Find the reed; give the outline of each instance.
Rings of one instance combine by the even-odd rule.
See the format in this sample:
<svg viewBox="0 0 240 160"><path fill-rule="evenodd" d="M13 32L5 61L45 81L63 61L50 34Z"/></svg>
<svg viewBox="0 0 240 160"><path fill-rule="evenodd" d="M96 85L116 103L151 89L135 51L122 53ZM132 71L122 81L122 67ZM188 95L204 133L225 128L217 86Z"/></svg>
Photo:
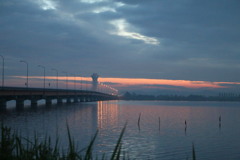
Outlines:
<svg viewBox="0 0 240 160"><path fill-rule="evenodd" d="M36 132L34 135L34 140L27 139L20 136L14 132L12 132L11 128L7 127L2 124L1 126L0 153L0 159L3 160L88 160L99 159L93 157L93 152L92 154L94 143L98 134L98 130L94 135L89 144L84 150L80 151L77 150L74 139L71 135L70 130L67 123L68 152L60 152L59 141L59 137L57 137L55 143L53 143L50 137L45 136L45 139L40 143ZM121 159L122 152L122 139L127 125L126 123L122 130L111 156L111 160L117 160ZM108 159L103 153L102 160ZM80 153L85 150L86 150L85 154L82 156ZM122 159L127 159L123 155Z"/></svg>
<svg viewBox="0 0 240 160"><path fill-rule="evenodd" d="M92 155L93 145L96 139L98 132L97 130L89 145L87 148L85 156L84 160L85 158L85 160L92 159Z"/></svg>
<svg viewBox="0 0 240 160"><path fill-rule="evenodd" d="M121 143L123 135L125 131L127 124L128 123L125 123L124 128L122 130L116 145L114 150L112 154L111 160L116 160L120 158L120 156L122 145Z"/></svg>
<svg viewBox="0 0 240 160"><path fill-rule="evenodd" d="M59 139L58 135L55 141L56 142L52 142L51 138L46 136L43 141L39 141L38 137L36 133L34 135L34 139L32 140L23 137L18 135L17 133L12 131L11 128L5 126L1 123L0 142L0 160L91 160L98 159L97 155L94 159L93 152L94 142L95 142L98 134L98 130L94 135L89 144L85 149L80 151L76 148L74 139L71 135L70 130L67 123L67 128L68 148L67 152L60 149L59 144ZM126 122L120 134L114 149L110 157L110 160L130 159L129 154L126 155L125 152L122 152L122 141L126 128L127 124ZM193 142L192 145L192 160L196 160L195 149ZM100 159L105 160L109 159L104 153ZM82 156L83 150L85 152Z"/></svg>

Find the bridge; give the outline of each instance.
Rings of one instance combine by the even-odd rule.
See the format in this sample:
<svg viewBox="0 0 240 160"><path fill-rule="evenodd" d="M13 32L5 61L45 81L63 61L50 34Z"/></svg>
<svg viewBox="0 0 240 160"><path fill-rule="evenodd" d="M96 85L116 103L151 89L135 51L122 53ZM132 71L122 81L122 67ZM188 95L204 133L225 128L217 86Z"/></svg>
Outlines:
<svg viewBox="0 0 240 160"><path fill-rule="evenodd" d="M67 75L63 76L66 80L65 84L67 89L61 89L58 84L58 81L63 81L62 77L59 77L59 73L57 69L52 68L52 71L56 71L56 78L50 77L46 77L46 67L42 65L37 66L43 69L43 76L35 76L29 77L29 66L27 61L19 60L26 65L26 76L12 76L8 73L7 77L8 81L13 77L18 78L26 78L25 87L11 87L7 87L5 83L5 59L3 55L0 55L0 57L2 60L1 82L2 84L0 90L0 110L5 110L7 107L7 102L14 100L16 101L16 108L21 110L24 106L24 101L30 100L32 108L33 107L37 106L39 100L45 100L47 106L51 105L54 99L59 104L63 103L64 99L67 103L76 102L85 102L96 101L113 100L118 99L117 90L107 85L98 82L99 75L95 72L92 76L92 89L87 91L87 82L86 85L86 90L82 90L82 83L83 81L81 77L81 90L77 89L77 80L76 74L72 74L74 79L73 84L74 82L74 89L68 89L68 72L61 72ZM35 78L43 80L43 88L29 88L29 78L34 79ZM46 86L46 79L56 80L56 89L48 88ZM9 81L13 83L6 84L9 86L13 86L12 85L16 86L18 83L11 81ZM50 88L50 82L49 85Z"/></svg>
<svg viewBox="0 0 240 160"><path fill-rule="evenodd" d="M53 100L57 100L57 104L62 104L64 99L67 103L88 102L95 101L114 100L118 99L118 96L113 94L104 93L96 91L68 89L55 89L39 88L17 87L3 87L1 88L0 89L0 110L6 110L7 104L8 101L15 100L16 102L16 109L23 109L25 100L30 100L31 104L32 107L36 107L38 103L36 103L40 100L45 100L46 104L46 106L50 106L53 102Z"/></svg>

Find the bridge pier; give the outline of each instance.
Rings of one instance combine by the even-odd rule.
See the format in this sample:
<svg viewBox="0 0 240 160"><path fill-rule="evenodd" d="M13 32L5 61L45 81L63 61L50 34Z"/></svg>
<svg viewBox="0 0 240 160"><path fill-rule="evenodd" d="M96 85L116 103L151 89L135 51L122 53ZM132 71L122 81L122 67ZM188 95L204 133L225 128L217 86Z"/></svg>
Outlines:
<svg viewBox="0 0 240 160"><path fill-rule="evenodd" d="M97 96L96 98L95 96L95 101L97 101L101 100L101 98Z"/></svg>
<svg viewBox="0 0 240 160"><path fill-rule="evenodd" d="M85 102L90 102L91 100L92 99L88 96L86 97L85 98Z"/></svg>
<svg viewBox="0 0 240 160"><path fill-rule="evenodd" d="M37 99L32 99L31 102L31 107L35 108L36 106L37 108Z"/></svg>
<svg viewBox="0 0 240 160"><path fill-rule="evenodd" d="M19 110L23 109L24 107L24 99L17 99L16 102L16 109Z"/></svg>
<svg viewBox="0 0 240 160"><path fill-rule="evenodd" d="M67 102L68 104L71 103L71 98L67 98Z"/></svg>
<svg viewBox="0 0 240 160"><path fill-rule="evenodd" d="M57 98L57 104L62 104L63 102L62 98Z"/></svg>
<svg viewBox="0 0 240 160"><path fill-rule="evenodd" d="M47 98L46 101L46 106L51 106L52 104L52 99L51 98Z"/></svg>
<svg viewBox="0 0 240 160"><path fill-rule="evenodd" d="M74 97L74 103L78 103L78 97Z"/></svg>
<svg viewBox="0 0 240 160"><path fill-rule="evenodd" d="M91 96L90 98L90 102L98 101L97 100L97 98L95 96Z"/></svg>
<svg viewBox="0 0 240 160"><path fill-rule="evenodd" d="M91 102L92 100L92 99L89 95L87 98L87 102Z"/></svg>
<svg viewBox="0 0 240 160"><path fill-rule="evenodd" d="M6 105L6 100L5 99L1 99L0 102L0 109L1 111L6 110L7 104Z"/></svg>
<svg viewBox="0 0 240 160"><path fill-rule="evenodd" d="M93 101L104 100L117 99L117 96L112 95L99 92L92 91L76 90L51 89L48 89L44 88L44 90L40 88L38 89L34 88L16 87L6 87L6 89L4 89L0 90L0 110L5 109L7 109L7 102L11 100L15 100L16 102L16 109L23 109L24 107L24 101L29 99L31 103L31 107L35 107L38 105L36 101L44 99L46 103L44 104L49 105L51 105L53 100L57 99L57 104L61 104L65 99L67 103L71 103L72 101L75 103L80 101L81 102L88 102Z"/></svg>
<svg viewBox="0 0 240 160"><path fill-rule="evenodd" d="M82 97L79 97L79 101L82 102L84 102L84 97L80 96Z"/></svg>

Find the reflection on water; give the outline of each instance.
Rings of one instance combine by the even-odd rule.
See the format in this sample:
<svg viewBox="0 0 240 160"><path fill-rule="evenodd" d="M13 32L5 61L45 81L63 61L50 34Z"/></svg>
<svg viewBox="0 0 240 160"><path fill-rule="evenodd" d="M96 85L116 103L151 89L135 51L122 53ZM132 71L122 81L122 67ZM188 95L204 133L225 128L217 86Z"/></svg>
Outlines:
<svg viewBox="0 0 240 160"><path fill-rule="evenodd" d="M55 138L57 134L61 139L61 145L64 147L67 142L67 136L66 123L68 123L70 128L71 133L81 149L87 146L95 132L99 129L99 133L94 148L94 153L100 156L104 153L110 154L116 143L123 126L127 121L127 128L123 140L123 152L132 159L161 159L165 160L180 159L192 159L192 154L191 147L194 142L197 159L204 159L208 160L217 159L224 159L240 160L240 154L239 150L240 146L240 103L208 102L175 102L153 101L110 101L106 102L98 102L71 104L56 105L49 108L42 106L35 110L28 108L20 112L11 110L4 113L0 113L1 119L6 124L16 129L21 130L21 135L29 137L33 136L36 131L41 139L47 134ZM141 118L140 122L141 130L138 129L138 117L141 112Z"/></svg>
<svg viewBox="0 0 240 160"><path fill-rule="evenodd" d="M102 101L98 101L100 102L97 102L97 115L98 129L100 129L100 130L107 127L107 125L109 125L113 126L117 124L118 120L118 105L115 101L115 103L110 102L112 103L107 103Z"/></svg>

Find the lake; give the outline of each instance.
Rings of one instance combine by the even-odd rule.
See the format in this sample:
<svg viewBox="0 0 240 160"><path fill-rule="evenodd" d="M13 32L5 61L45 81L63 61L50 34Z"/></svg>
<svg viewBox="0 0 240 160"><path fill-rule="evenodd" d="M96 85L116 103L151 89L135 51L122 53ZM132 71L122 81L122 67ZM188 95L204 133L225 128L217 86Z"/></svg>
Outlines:
<svg viewBox="0 0 240 160"><path fill-rule="evenodd" d="M64 148L68 142L67 137L67 129L66 124L68 123L71 134L78 145L79 151L87 146L98 129L99 132L94 147L94 154L100 157L105 153L109 157L114 148L125 123L128 123L123 137L122 146L123 153L131 159L154 159L169 160L192 159L192 145L194 143L197 159L212 160L216 159L219 160L240 160L240 102L197 102L175 101L107 101L105 102L96 102L69 104L55 105L47 107L43 105L35 109L28 107L21 111L17 111L13 109L9 109L4 113L0 113L1 119L5 125L10 126L18 131L23 137L33 137L36 132L39 139L44 139L45 135L49 135L54 138L60 136L61 146Z"/></svg>

